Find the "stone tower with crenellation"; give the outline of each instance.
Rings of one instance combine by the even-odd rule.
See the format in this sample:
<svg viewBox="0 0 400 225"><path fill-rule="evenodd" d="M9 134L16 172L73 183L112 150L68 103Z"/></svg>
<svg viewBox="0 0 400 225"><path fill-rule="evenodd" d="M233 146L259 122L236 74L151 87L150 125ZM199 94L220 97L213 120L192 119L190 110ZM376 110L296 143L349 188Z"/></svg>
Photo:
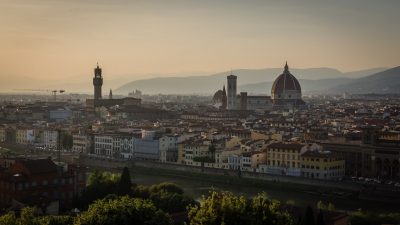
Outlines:
<svg viewBox="0 0 400 225"><path fill-rule="evenodd" d="M94 76L93 80L94 90L94 98L95 100L102 99L102 89L103 81L102 74L102 70L97 63L97 67L94 70Z"/></svg>

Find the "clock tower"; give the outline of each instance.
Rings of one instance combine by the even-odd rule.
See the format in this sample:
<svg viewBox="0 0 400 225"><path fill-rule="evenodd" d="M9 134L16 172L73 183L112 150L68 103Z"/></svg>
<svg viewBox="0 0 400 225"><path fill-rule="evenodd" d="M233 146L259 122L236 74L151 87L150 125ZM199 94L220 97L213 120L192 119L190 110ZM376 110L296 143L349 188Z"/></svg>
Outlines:
<svg viewBox="0 0 400 225"><path fill-rule="evenodd" d="M94 70L94 76L93 80L94 90L94 98L95 100L102 99L102 90L103 80L102 75L102 71L97 62L97 66Z"/></svg>

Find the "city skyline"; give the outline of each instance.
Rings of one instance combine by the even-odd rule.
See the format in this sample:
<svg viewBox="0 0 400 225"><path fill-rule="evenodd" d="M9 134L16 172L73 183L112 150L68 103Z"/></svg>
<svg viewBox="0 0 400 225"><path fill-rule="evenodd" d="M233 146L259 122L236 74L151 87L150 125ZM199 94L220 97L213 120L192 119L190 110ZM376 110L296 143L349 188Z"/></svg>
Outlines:
<svg viewBox="0 0 400 225"><path fill-rule="evenodd" d="M39 79L78 79L84 75L90 80L92 66L98 61L105 67L110 79L128 79L132 80L169 75L177 76L207 74L241 68L280 68L287 59L294 68L331 67L343 71L351 71L379 67L393 67L398 65L400 45L397 41L400 36L400 31L394 28L400 16L396 12L400 3L395 1L385 1L385 4L371 1L338 1L328 3L288 1L283 2L257 1L246 3L239 1L221 1L217 3L210 1L170 1L167 6L159 1L148 2L130 1L50 1L5 1L0 2L0 7L5 11L1 15L1 33L0 75L5 82L10 76L21 76Z"/></svg>

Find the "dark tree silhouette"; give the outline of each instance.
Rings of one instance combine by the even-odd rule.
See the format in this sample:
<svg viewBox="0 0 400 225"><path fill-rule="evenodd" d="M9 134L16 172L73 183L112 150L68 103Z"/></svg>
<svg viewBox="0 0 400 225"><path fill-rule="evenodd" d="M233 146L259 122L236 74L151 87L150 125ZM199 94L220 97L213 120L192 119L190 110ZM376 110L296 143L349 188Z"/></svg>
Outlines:
<svg viewBox="0 0 400 225"><path fill-rule="evenodd" d="M317 216L317 220L316 225L325 225L324 219L323 216L323 212L320 208L318 215Z"/></svg>
<svg viewBox="0 0 400 225"><path fill-rule="evenodd" d="M305 225L315 225L315 220L313 210L309 205L306 209L305 215L303 219L302 218L302 223L300 224Z"/></svg>
<svg viewBox="0 0 400 225"><path fill-rule="evenodd" d="M121 196L126 195L132 195L132 184L129 169L126 167L124 167L119 181L117 187L117 194Z"/></svg>

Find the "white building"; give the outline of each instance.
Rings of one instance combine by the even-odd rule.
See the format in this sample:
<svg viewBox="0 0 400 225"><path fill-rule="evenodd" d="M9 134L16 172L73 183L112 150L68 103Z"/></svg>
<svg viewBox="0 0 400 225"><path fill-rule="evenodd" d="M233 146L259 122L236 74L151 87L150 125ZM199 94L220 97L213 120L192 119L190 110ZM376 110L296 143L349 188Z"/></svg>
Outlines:
<svg viewBox="0 0 400 225"><path fill-rule="evenodd" d="M44 130L43 133L43 143L44 147L51 149L57 149L59 141L59 132L56 130Z"/></svg>
<svg viewBox="0 0 400 225"><path fill-rule="evenodd" d="M239 170L241 165L241 158L239 154L232 154L228 156L228 166L230 170Z"/></svg>
<svg viewBox="0 0 400 225"><path fill-rule="evenodd" d="M114 139L112 135L102 134L98 135L95 135L94 138L94 154L98 155L107 156L114 156L113 147L113 139Z"/></svg>
<svg viewBox="0 0 400 225"><path fill-rule="evenodd" d="M136 140L133 136L125 134L99 134L94 136L94 154L104 156L118 158L133 158L134 154L135 144Z"/></svg>

